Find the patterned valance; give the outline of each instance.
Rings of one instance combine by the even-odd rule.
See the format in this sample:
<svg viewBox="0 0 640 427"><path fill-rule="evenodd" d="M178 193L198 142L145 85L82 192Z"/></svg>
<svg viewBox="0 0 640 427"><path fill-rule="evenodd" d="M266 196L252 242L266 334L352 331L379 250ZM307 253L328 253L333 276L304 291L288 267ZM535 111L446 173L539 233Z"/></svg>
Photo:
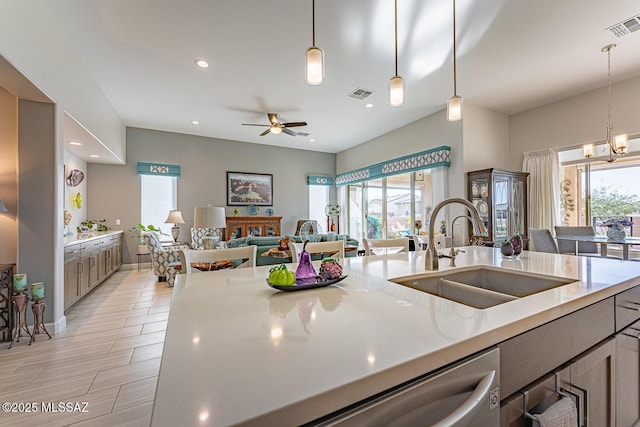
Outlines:
<svg viewBox="0 0 640 427"><path fill-rule="evenodd" d="M336 185L341 186L394 175L438 167L449 167L451 158L451 150L449 146L442 146L433 149L390 160L367 167L336 175Z"/></svg>
<svg viewBox="0 0 640 427"><path fill-rule="evenodd" d="M143 162L137 162L137 175L156 175L172 177L180 177L181 169L179 165L163 164Z"/></svg>
<svg viewBox="0 0 640 427"><path fill-rule="evenodd" d="M334 182L333 178L329 176L308 176L308 185L329 186L333 186Z"/></svg>

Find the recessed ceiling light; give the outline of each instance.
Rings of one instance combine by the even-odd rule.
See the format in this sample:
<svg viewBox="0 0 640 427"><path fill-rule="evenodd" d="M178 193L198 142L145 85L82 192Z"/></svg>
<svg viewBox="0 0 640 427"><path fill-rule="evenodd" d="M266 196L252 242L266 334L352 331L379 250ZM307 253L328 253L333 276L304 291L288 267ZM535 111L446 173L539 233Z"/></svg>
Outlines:
<svg viewBox="0 0 640 427"><path fill-rule="evenodd" d="M193 120L190 122L194 125L198 125L201 123L197 120Z"/></svg>
<svg viewBox="0 0 640 427"><path fill-rule="evenodd" d="M71 145L74 145L79 146L83 144L81 142L73 141L69 141L70 146Z"/></svg>
<svg viewBox="0 0 640 427"><path fill-rule="evenodd" d="M89 157L94 158L99 158L100 156L95 154L91 154L90 156L89 154Z"/></svg>
<svg viewBox="0 0 640 427"><path fill-rule="evenodd" d="M202 59L197 59L194 61L197 66L201 68L207 68L209 67L209 63L206 60Z"/></svg>
<svg viewBox="0 0 640 427"><path fill-rule="evenodd" d="M315 142L315 140L316 139L312 138L308 141L313 142Z"/></svg>
<svg viewBox="0 0 640 427"><path fill-rule="evenodd" d="M374 106L375 105L371 103L367 103L366 105L365 103L365 108L373 108Z"/></svg>

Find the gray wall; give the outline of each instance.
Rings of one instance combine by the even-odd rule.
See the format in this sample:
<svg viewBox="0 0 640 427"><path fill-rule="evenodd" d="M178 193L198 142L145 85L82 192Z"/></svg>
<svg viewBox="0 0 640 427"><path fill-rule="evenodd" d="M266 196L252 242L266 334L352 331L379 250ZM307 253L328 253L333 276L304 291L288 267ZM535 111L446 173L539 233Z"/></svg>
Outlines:
<svg viewBox="0 0 640 427"><path fill-rule="evenodd" d="M284 148L137 128L127 128L127 164L123 166L88 164L87 184L90 197L87 216L91 218L105 218L112 229L127 229L140 222L140 178L135 170L138 161L177 164L181 166L181 176L178 181L178 206L186 223L181 226L180 241L189 241L195 207L208 205L225 206L229 217L233 208L226 206L226 171L265 173L273 174L273 207L276 216L282 216L282 234L293 233L298 219L308 217L308 196L307 175L335 176L335 154ZM137 241L124 234L123 263L134 263ZM115 226L115 219L121 219L121 226ZM291 145L295 146L296 140L291 137ZM244 207L240 207L242 214L246 212ZM267 207L261 207L262 214Z"/></svg>
<svg viewBox="0 0 640 427"><path fill-rule="evenodd" d="M58 275L62 270L59 242L62 237L55 234L60 228L54 225L58 193L56 189L58 183L55 177L58 172L55 136L56 132L56 109L54 104L19 100L18 119L19 126L18 131L19 136L18 155L19 186L18 213L19 218L18 255L18 272L27 273L29 285L35 282L43 282L45 287L45 302L48 309L44 314L47 322L58 321L62 314L61 308L63 301L63 286L54 286Z"/></svg>

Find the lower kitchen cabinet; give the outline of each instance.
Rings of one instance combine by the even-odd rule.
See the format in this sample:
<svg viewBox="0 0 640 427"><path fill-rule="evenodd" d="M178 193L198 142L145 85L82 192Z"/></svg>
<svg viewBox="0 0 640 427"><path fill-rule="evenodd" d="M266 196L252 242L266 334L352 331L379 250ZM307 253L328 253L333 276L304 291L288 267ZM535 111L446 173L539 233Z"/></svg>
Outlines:
<svg viewBox="0 0 640 427"><path fill-rule="evenodd" d="M111 275L121 264L121 255L122 251L121 234L116 234L97 239L91 239L75 244L65 246L64 285L64 306L65 310L85 296L96 286Z"/></svg>
<svg viewBox="0 0 640 427"><path fill-rule="evenodd" d="M634 426L640 424L640 321L628 327L616 335L616 371L619 378L625 380L619 380L616 384L616 425L621 427L628 426Z"/></svg>
<svg viewBox="0 0 640 427"><path fill-rule="evenodd" d="M613 337L589 350L576 358L570 365L570 377L569 390L578 396L579 418L582 422L581 426L598 426L602 427L615 426L616 402L616 341ZM627 378L620 378L620 382L627 382Z"/></svg>

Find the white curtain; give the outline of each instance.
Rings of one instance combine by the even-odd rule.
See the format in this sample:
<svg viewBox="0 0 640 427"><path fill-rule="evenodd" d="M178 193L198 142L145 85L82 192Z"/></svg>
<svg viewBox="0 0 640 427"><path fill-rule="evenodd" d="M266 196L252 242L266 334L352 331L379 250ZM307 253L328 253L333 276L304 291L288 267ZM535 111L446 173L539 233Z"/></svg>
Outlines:
<svg viewBox="0 0 640 427"><path fill-rule="evenodd" d="M559 162L557 149L553 148L524 153L523 171L529 173L529 227L534 228L546 228L553 232L554 226L561 225L560 220L560 201Z"/></svg>

